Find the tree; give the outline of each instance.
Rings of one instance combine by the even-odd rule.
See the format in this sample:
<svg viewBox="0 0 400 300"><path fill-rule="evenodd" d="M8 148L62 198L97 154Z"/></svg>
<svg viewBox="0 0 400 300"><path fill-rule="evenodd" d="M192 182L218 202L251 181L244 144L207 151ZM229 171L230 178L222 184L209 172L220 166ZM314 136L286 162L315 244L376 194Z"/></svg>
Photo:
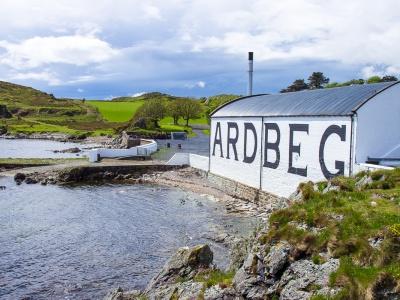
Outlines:
<svg viewBox="0 0 400 300"><path fill-rule="evenodd" d="M325 77L323 73L321 72L314 72L309 76L308 81L308 85L309 89L319 89L323 88L324 85L329 83L329 78Z"/></svg>
<svg viewBox="0 0 400 300"><path fill-rule="evenodd" d="M369 77L367 80L368 85L369 84L374 83L378 83L382 81L382 78L379 76L371 76L373 77Z"/></svg>
<svg viewBox="0 0 400 300"><path fill-rule="evenodd" d="M158 128L159 126L158 122L165 116L166 112L166 108L163 100L159 99L155 99L151 100L147 100L137 111L134 118L135 120L139 120L141 118L148 120L152 122L155 128Z"/></svg>
<svg viewBox="0 0 400 300"><path fill-rule="evenodd" d="M199 118L201 113L202 113L202 109L201 105L198 101L194 100L186 99L182 99L180 102L181 106L183 119L186 120L186 126L190 125L189 124L189 119L198 118Z"/></svg>
<svg viewBox="0 0 400 300"><path fill-rule="evenodd" d="M174 125L177 125L180 117L183 117L182 104L182 99L177 99L169 102L167 106L167 114L173 118Z"/></svg>
<svg viewBox="0 0 400 300"><path fill-rule="evenodd" d="M398 81L398 78L395 76L390 75L386 75L382 77L381 81L384 82Z"/></svg>
<svg viewBox="0 0 400 300"><path fill-rule="evenodd" d="M308 87L307 83L305 83L304 79L296 79L292 84L285 89L283 89L280 91L281 93L292 92L304 90L308 89Z"/></svg>

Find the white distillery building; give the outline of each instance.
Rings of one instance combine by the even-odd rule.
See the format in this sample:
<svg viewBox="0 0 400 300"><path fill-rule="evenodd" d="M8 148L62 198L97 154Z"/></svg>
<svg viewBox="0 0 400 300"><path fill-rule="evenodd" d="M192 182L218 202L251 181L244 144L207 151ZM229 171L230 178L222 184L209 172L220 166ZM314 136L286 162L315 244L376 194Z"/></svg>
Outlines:
<svg viewBox="0 0 400 300"><path fill-rule="evenodd" d="M287 197L294 191L300 182L325 180L338 175L353 175L368 163L395 165L399 163L400 153L400 82L385 83L371 84L270 95L258 95L240 98L223 105L212 113L211 122L209 172L279 196Z"/></svg>

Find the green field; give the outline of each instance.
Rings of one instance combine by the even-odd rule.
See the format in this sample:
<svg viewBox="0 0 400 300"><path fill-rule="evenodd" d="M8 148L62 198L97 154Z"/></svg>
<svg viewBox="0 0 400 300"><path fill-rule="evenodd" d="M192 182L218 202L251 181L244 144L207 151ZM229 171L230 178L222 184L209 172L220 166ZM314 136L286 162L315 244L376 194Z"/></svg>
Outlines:
<svg viewBox="0 0 400 300"><path fill-rule="evenodd" d="M137 110L145 102L142 100L138 100L136 101L123 102L115 101L87 101L87 103L98 109L98 110L104 119L111 122L126 122L130 120L133 116Z"/></svg>
<svg viewBox="0 0 400 300"><path fill-rule="evenodd" d="M0 105L5 105L11 116L10 118L0 118L0 130L13 134L22 133L40 133L59 132L77 136L90 135L114 135L119 131L130 126L130 121L138 110L146 101L156 99L168 102L179 99L194 99L189 98L173 96L156 92L148 93L138 97L124 97L116 98L111 101L105 101L77 99L57 99L53 95L28 87L7 82L0 81ZM186 121L181 117L175 125L171 117L165 117L159 123L160 127L156 131L168 132L173 131L186 131L191 135L193 125L207 125L209 113L217 106L237 96L231 95L216 95L200 101L203 112L199 118L189 120L189 127L186 126Z"/></svg>

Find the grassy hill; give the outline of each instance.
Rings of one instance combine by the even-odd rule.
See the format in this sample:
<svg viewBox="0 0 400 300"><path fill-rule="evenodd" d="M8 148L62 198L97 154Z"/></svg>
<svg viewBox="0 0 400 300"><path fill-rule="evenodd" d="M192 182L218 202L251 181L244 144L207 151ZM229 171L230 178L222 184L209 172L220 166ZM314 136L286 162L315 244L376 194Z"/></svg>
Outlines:
<svg viewBox="0 0 400 300"><path fill-rule="evenodd" d="M7 127L8 131L12 133L52 132L60 132L78 135L89 131L95 134L105 133L113 133L112 126L103 120L102 117L94 107L86 104L82 101L67 99L56 99L52 94L48 94L32 88L20 85L0 81L0 105L5 105L7 109L13 116L8 119L0 118L0 125Z"/></svg>
<svg viewBox="0 0 400 300"><path fill-rule="evenodd" d="M120 97L107 101L87 101L68 99L57 99L53 95L25 86L0 81L0 105L5 105L12 116L11 118L0 118L0 126L7 129L11 133L36 133L59 132L75 135L88 134L98 135L103 134L113 134L117 129L126 127L138 109L147 101L157 99L168 101L184 98L157 92L147 93L137 97ZM199 100L203 108L203 113L200 118L188 121L190 126L208 124L208 116L215 108L224 103L238 97L237 95L227 95L223 94ZM190 127L183 126L184 122L180 119L179 124L173 124L172 117L166 117L160 121L161 131L191 131Z"/></svg>

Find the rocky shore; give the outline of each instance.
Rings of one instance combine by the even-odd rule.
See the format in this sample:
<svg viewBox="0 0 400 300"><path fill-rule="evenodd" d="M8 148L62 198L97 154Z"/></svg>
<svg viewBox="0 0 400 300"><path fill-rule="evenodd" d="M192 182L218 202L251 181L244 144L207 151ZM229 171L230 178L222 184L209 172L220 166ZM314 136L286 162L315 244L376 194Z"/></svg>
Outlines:
<svg viewBox="0 0 400 300"><path fill-rule="evenodd" d="M267 299L296 300L313 298L320 299L327 299L338 296L343 291L341 286L331 284L331 274L339 270L341 253L348 252L338 252L341 246L335 236L326 243L316 253L315 240L322 231L339 224L346 218L343 214L331 213L308 224L288 216L287 227L293 234L282 232L279 222L270 222L271 215L275 212L303 204L314 194L328 197L348 197L346 193L352 189L360 191L386 183L390 177L382 176L365 176L349 180L350 184L343 179L316 184L311 183L301 184L289 199L273 197L266 201L256 201L242 197L236 197L222 186L210 181L207 173L194 169L158 165L153 167L147 166L138 166L134 169L117 167L113 168L98 168L78 167L43 173L16 174L14 179L18 183L64 184L103 180L121 182L172 186L208 196L224 204L228 213L239 214L258 218L260 222L252 235L242 239L217 232L211 239L224 243L230 250L226 253L230 260L228 269L219 269L213 262L213 253L208 245L201 245L191 248L181 248L172 256L162 269L148 284L144 290L125 291L120 287L106 296L106 300L159 299ZM400 299L400 284L391 277L383 272L367 290L359 292L369 300L388 299ZM369 241L373 249L382 249L382 238ZM351 245L339 251L354 251ZM377 201L371 201L371 207L376 207ZM394 246L400 238L392 238ZM281 232L285 237L280 237L276 232ZM301 217L307 212L300 210Z"/></svg>
<svg viewBox="0 0 400 300"><path fill-rule="evenodd" d="M212 262L213 255L211 249L206 245L200 245L190 249L186 248L179 249L166 264L159 274L150 282L144 291L124 291L120 288L108 295L106 299L112 300L131 299L271 299L279 296L280 299L307 299L315 294L334 295L338 291L328 287L329 274L337 269L340 260L328 257L323 264L316 264L306 255L307 245L291 245L287 242L269 243L263 243L262 238L268 231L268 218L274 210L284 208L299 199L299 194L294 195L291 201L283 198L276 198L277 204L265 206L228 195L225 191L210 183L207 178L206 174L191 168L173 168L165 165L152 168L148 166L138 167L134 170L127 168L116 167L98 168L80 167L29 174L18 173L13 177L17 184L65 184L78 183L102 180L131 183L166 185L188 190L201 194L206 194L225 205L228 213L235 213L259 218L263 225L255 231L253 235L245 239L238 239L234 237L214 235L214 239L223 242L228 246L230 259L229 270L219 270ZM209 277L216 273L223 274L230 271L231 277L225 282L219 282L207 283Z"/></svg>

